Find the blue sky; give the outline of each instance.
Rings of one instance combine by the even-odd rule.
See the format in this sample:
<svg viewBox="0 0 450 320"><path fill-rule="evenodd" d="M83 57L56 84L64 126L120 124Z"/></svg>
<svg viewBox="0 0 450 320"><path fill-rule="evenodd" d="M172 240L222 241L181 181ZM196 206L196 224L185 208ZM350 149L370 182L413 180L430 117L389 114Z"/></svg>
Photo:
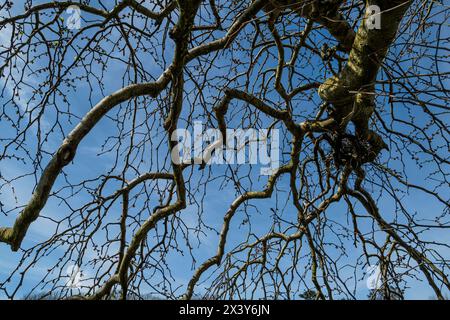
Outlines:
<svg viewBox="0 0 450 320"><path fill-rule="evenodd" d="M66 167L64 171L70 182L75 184L84 180L94 179L91 185L95 186L95 180L111 167L115 157L113 153L98 155L104 143L106 148L113 146L117 139L104 140L110 136L117 137L119 132L126 132L130 127L128 108L115 108L109 115L114 118L128 119L122 129L112 119L104 118L80 144L73 163ZM246 239L250 227L254 234L263 235L270 231L273 218L272 210L277 211L284 207L283 219L294 220L295 214L287 194L288 178L282 177L278 189L271 199L248 202L247 214L251 217L252 225L242 224L246 217L241 210L232 222L227 249L231 249ZM191 203L180 215L184 223L191 228L196 228L200 215L205 224L219 231L224 213L236 197L236 192L230 183L224 186L221 178L206 184L207 191L201 206ZM76 82L75 89L66 91L72 114L82 117L90 108L106 94L111 93L123 86L122 75L127 72L127 64L111 61L100 84L94 77L90 77L92 88L86 80ZM74 197L69 189L60 192L60 199L51 198L43 210L39 219L32 224L23 244L24 249L46 240L53 232L56 225L46 218L59 219L66 217L69 211L68 206L79 207L91 197L84 189ZM160 109L162 101L140 100L141 104L137 117L142 146L133 151L133 155L144 153L144 161L137 170L141 172L157 170L156 159L167 166L167 159L163 160L166 149L156 149L157 142L164 138L160 120L150 127L145 112ZM0 189L0 200L7 210L26 203L31 195L36 176L28 175L13 183L14 191L9 185ZM402 203L411 211L416 211L421 218L440 216L444 206L423 193L411 190L403 196ZM65 246L61 246L28 270L24 283L17 296L21 297L31 290L38 280L47 274L49 266L53 266L65 252ZM204 228L204 234L190 234L197 265L215 254L218 240L217 232ZM168 265L174 266L171 270L175 285L185 286L193 274L192 263L188 254L183 255L175 252L167 256ZM340 240L349 245L353 241L346 239L339 239L330 231L340 229L339 225L347 225L348 217L342 204L331 206L327 214L331 228L326 237L326 242L338 244ZM192 119L205 120L202 109L197 107L200 96L192 82L188 80L186 85L187 91L185 103L187 107L181 117L187 118L193 106ZM1 159L0 172L3 177L10 178L32 172L32 164L29 160L24 164L15 160ZM13 253L4 245L0 245L0 282L4 280L14 268L21 257L21 253ZM427 299L433 295L432 289L420 278L409 280L405 297ZM410 182L422 184L427 173L436 170L433 166L426 166L419 170L410 158L405 157L405 171ZM256 175L259 170L258 166L243 166L239 172L243 176L250 171L251 179L242 179L243 188L251 186L256 190L262 189L268 178ZM345 267L347 263L354 262L362 252L350 246L346 256L340 256L339 252L330 247L329 252L343 267L342 272L350 277L354 270ZM322 63L318 60L299 62L302 74L309 78L317 78L317 73L324 79L330 74L324 74ZM230 54L222 53L215 61L215 68L206 77L226 77L230 70ZM230 128L238 126L242 118L253 111L243 104L233 104L227 119ZM380 211L389 222L396 214L395 202L384 193L378 200ZM209 174L209 169L199 172L195 169L184 177L193 189L201 189ZM350 281L356 292L356 297L365 298L368 292L364 276L365 267L359 266L355 281ZM321 102L313 91L310 100L299 101L298 121L303 121L308 110L312 110ZM396 157L402 151L391 147L392 153L384 153L379 160L393 169L401 169L401 163ZM444 243L450 243L449 233L444 230L422 233L422 238L430 241L436 239ZM156 78L165 67L148 55L142 55L148 65L147 71ZM54 152L62 140L61 132L54 132L44 146L49 153ZM222 93L209 86L203 93L208 106L213 106ZM55 114L51 108L44 115L42 124L44 133L55 122ZM62 129L66 135L78 121L62 114L60 120L64 125ZM0 213L0 226L8 226L12 224L19 210L14 210L6 216ZM27 148L33 152L36 148L35 136L38 128L30 128L27 139ZM26 99L32 96L30 89L23 87L21 101L15 101L22 110L26 109ZM0 126L3 138L15 134L10 124L2 119ZM87 252L83 259L84 273L93 273L86 265L97 256L93 250ZM110 209L115 213L105 217L105 223L117 219L120 208L120 201ZM11 97L12 88L7 84L0 104L10 106L7 102ZM211 171L219 177L230 169L225 166L214 166ZM26 83L39 84L42 79L34 74L26 78ZM261 81L254 72L247 81L256 87ZM61 175L54 186L55 191L67 185ZM450 259L450 250L444 246L438 250L445 259ZM8 30L1 30L0 44L8 40ZM105 193L112 192L119 186L113 183L105 188ZM270 119L262 118L259 127L270 126ZM438 188L447 199L449 185ZM151 203L158 203L159 197L154 192L149 199ZM450 71L448 63L443 62L440 68L442 72ZM276 104L280 99L271 93L267 98ZM145 200L141 199L136 203L136 210L145 206ZM170 41L165 56L170 63L171 58ZM34 69L46 64L44 59L33 64ZM99 232L95 239L100 242L105 236L105 232ZM318 48L324 39L318 34L315 38ZM371 223L362 223L360 228L371 230ZM408 116L399 103L399 116ZM97 73L101 68L94 61L91 66ZM247 79L240 79L231 85L243 85ZM71 76L76 77L83 71L78 67ZM16 10L22 11L20 1L15 1ZM59 106L66 106L60 98L54 103ZM194 72L197 61L192 61L190 71ZM245 70L246 65L237 66L236 72ZM70 63L73 53L69 51L66 61ZM276 62L275 57L268 57L268 64ZM44 154L42 165L47 163L49 156ZM120 162L113 173L121 173ZM126 174L129 179L137 173L130 171ZM243 52L235 58L248 58ZM400 48L393 48L392 56L397 53ZM110 44L105 44L103 50L111 49ZM24 157L24 152L18 149L17 154ZM5 79L1 78L1 86L5 85ZM286 143L290 137L282 135ZM124 151L124 147L118 147L119 153ZM19 280L16 276L10 286ZM67 205L60 200L66 197ZM312 287L308 276L306 283ZM197 71L200 78L204 71ZM187 122L180 120L180 127ZM289 151L287 143L283 151ZM299 76L298 82L306 81ZM199 293L204 285L199 284ZM207 123L210 128L215 123ZM116 58L123 58L117 53ZM408 61L403 65L408 68ZM0 297L5 297L1 290ZM118 36L116 32L111 39ZM432 181L424 182L433 185Z"/></svg>

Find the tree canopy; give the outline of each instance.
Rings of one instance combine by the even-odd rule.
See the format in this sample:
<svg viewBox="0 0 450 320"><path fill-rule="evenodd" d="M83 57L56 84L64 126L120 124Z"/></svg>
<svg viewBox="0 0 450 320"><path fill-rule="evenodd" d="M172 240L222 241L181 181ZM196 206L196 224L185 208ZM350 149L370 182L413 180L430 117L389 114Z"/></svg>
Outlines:
<svg viewBox="0 0 450 320"><path fill-rule="evenodd" d="M360 292L368 266L378 266L381 282L370 297L400 299L415 287L426 283L432 295L442 299L449 291L449 148L449 54L448 9L442 1L376 0L160 0L6 1L0 7L0 269L0 293L11 299L24 292L33 296L90 299L155 297L169 299L189 298L354 299L369 296ZM175 162L170 154L181 142L172 138L178 129L192 130L197 122L220 131L225 138L227 129L259 129L279 133L280 165L268 175L262 175L258 164ZM72 270L81 271L74 286Z"/></svg>

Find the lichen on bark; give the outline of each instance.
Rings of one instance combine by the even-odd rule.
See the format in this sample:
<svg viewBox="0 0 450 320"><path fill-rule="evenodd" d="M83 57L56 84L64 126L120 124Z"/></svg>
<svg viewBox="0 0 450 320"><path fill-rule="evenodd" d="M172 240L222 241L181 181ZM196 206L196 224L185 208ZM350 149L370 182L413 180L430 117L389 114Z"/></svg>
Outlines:
<svg viewBox="0 0 450 320"><path fill-rule="evenodd" d="M341 72L327 79L319 88L318 93L323 100L333 105L334 110L330 115L345 128L349 121L353 121L357 132L362 138L367 138L369 131L368 122L375 108L374 99L375 80L382 63L398 31L399 24L411 2L402 0L391 1L369 0L366 3L366 11L357 33L346 64ZM369 21L372 14L368 7L377 5L380 9L381 29L371 28Z"/></svg>

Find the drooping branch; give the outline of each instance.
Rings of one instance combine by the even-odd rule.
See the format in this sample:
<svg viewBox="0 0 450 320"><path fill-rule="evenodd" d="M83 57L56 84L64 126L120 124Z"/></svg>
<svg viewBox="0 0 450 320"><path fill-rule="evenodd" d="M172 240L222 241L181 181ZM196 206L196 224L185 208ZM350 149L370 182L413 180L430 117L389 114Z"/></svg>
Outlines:
<svg viewBox="0 0 450 320"><path fill-rule="evenodd" d="M31 223L39 217L40 212L45 205L55 182L63 167L70 163L75 156L76 151L79 144L82 140L111 109L123 102L135 97L146 95L153 97L157 96L169 83L171 76L171 70L167 69L156 82L151 83L131 85L121 89L103 99L89 111L76 127L70 132L50 161L44 170L35 189L29 202L21 212L11 228L6 227L0 228L0 241L9 244L13 251L17 251L21 244Z"/></svg>
<svg viewBox="0 0 450 320"><path fill-rule="evenodd" d="M171 109L164 123L164 126L167 132L170 151L176 146L177 142L172 141L171 136L176 129L179 116L183 105L184 91L184 68L186 61L187 51L190 35L196 14L202 0L184 1L179 0L178 4L180 11L180 17L172 33L172 37L175 42L175 55L172 64L173 68L172 83L171 91L173 98ZM126 284L128 280L128 274L130 265L140 245L147 235L149 231L153 229L160 220L174 213L186 208L186 188L183 176L183 169L187 166L172 163L173 171L173 176L176 188L177 200L171 204L172 193L170 194L168 202L165 206L156 210L140 227L134 235L125 252L118 268L117 273L108 280L98 292L89 297L91 299L101 299L104 295L108 294L114 284L119 283Z"/></svg>
<svg viewBox="0 0 450 320"><path fill-rule="evenodd" d="M355 190L348 189L348 194L360 201L367 211L374 219L382 230L388 234L400 244L416 262L429 283L433 289L438 299L443 300L444 298L440 289L433 278L432 274L437 275L441 278L442 283L450 290L450 283L446 275L431 261L426 257L424 253L420 252L404 240L402 238L392 226L392 224L388 223L381 215L377 206L371 195L362 186L362 182L364 178L364 172L359 172L357 181L355 183Z"/></svg>
<svg viewBox="0 0 450 320"><path fill-rule="evenodd" d="M231 221L236 211L241 205L243 203L252 199L263 199L268 198L272 195L276 182L281 175L289 172L293 166L291 163L281 167L270 177L264 190L260 191L249 191L239 197L233 202L223 218L224 222L223 221L222 229L220 233L217 254L207 260L202 264L199 267L195 272L188 284L186 292L183 297L183 299L191 299L196 285L203 273L213 266L216 265L220 265L222 259L225 252L225 247Z"/></svg>
<svg viewBox="0 0 450 320"><path fill-rule="evenodd" d="M225 115L227 112L229 104L233 98L244 101L252 105L257 109L262 112L276 119L283 121L291 132L298 131L299 127L295 124L288 110L278 110L273 108L260 99L250 94L237 89L226 88L224 91L225 95L214 109L218 123L218 127L221 132L225 142L226 142L226 126Z"/></svg>

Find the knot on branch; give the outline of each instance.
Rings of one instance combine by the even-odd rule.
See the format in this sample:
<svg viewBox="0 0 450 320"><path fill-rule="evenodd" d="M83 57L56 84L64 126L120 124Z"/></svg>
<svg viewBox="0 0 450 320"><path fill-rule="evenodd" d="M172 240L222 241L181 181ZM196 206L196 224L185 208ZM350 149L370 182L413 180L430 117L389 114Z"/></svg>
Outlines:
<svg viewBox="0 0 450 320"><path fill-rule="evenodd" d="M168 32L170 38L175 41L175 42L180 41L181 37L182 37L182 33L180 29L176 26L173 27L173 28L169 30L169 34Z"/></svg>
<svg viewBox="0 0 450 320"><path fill-rule="evenodd" d="M321 99L327 102L332 103L341 103L351 101L353 97L349 93L349 86L340 79L344 77L333 76L329 78L323 83L319 86L318 93Z"/></svg>
<svg viewBox="0 0 450 320"><path fill-rule="evenodd" d="M64 166L71 162L73 159L75 155L75 147L68 143L64 143L59 149L57 152L57 156L58 162L62 164Z"/></svg>

